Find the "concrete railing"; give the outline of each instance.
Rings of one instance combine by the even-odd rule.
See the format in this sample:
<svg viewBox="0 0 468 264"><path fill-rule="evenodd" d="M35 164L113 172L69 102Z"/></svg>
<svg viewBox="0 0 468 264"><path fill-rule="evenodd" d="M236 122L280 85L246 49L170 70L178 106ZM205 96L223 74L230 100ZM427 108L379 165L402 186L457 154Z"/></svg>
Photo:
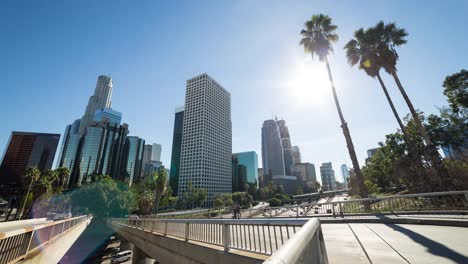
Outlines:
<svg viewBox="0 0 468 264"><path fill-rule="evenodd" d="M328 264L328 259L325 244L319 221L316 219L311 219L289 240L285 244L268 259L263 264L284 264L307 263Z"/></svg>
<svg viewBox="0 0 468 264"><path fill-rule="evenodd" d="M181 238L187 241L195 241L222 246L226 252L231 249L253 252L266 255L270 255L277 250L301 228L308 221L305 219L255 219L250 220L198 219L129 219L115 218L107 220L112 224L125 226L156 233L165 236L172 236Z"/></svg>
<svg viewBox="0 0 468 264"><path fill-rule="evenodd" d="M48 222L39 224L26 220L21 227L18 225L8 227L8 231L4 231L0 232L0 264L14 263L24 258L29 254L33 253L57 238L59 236L72 229L79 224L89 219L89 216L82 216L59 221Z"/></svg>

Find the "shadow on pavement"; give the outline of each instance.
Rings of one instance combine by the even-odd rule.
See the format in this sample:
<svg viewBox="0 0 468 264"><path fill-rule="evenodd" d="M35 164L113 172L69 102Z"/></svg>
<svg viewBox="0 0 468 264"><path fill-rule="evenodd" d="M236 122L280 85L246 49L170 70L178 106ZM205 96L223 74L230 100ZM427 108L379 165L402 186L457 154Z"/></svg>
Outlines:
<svg viewBox="0 0 468 264"><path fill-rule="evenodd" d="M407 236L417 243L427 248L428 252L435 255L449 259L457 263L468 263L468 257L465 256L449 248L442 244L428 238L424 236L413 231L398 225L392 224L385 224L389 227Z"/></svg>

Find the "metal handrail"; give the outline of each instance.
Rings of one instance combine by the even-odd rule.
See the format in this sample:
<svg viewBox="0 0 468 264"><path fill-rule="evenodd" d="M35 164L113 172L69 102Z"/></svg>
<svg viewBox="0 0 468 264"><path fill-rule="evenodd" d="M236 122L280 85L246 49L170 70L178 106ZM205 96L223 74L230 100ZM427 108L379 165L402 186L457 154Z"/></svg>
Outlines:
<svg viewBox="0 0 468 264"><path fill-rule="evenodd" d="M73 218L34 225L34 224L29 225L29 224L22 228L18 227L4 232L0 232L0 264L14 263L22 259L31 253L38 250L66 232L72 229L81 223L91 219L91 216L80 216Z"/></svg>
<svg viewBox="0 0 468 264"><path fill-rule="evenodd" d="M313 263L328 264L328 259L325 244L319 220L315 219L311 219L289 240L277 251L263 263L266 264L284 264L307 263Z"/></svg>
<svg viewBox="0 0 468 264"><path fill-rule="evenodd" d="M132 219L115 218L107 220L111 224L124 226L154 233L158 233L164 236L172 236L181 238L187 241L191 240L221 246L227 251L231 249L253 252L266 255L270 255L279 248L299 230L308 221L305 219L244 219L240 220L218 219L205 220L197 219Z"/></svg>

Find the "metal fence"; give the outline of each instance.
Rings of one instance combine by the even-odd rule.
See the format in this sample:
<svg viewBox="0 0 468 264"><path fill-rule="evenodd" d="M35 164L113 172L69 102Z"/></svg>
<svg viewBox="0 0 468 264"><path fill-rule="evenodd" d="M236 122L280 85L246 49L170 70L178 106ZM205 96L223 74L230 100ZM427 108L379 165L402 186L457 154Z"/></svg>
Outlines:
<svg viewBox="0 0 468 264"><path fill-rule="evenodd" d="M82 216L64 220L35 225L25 226L27 227L13 229L8 231L0 232L0 264L14 263L24 258L26 255L38 250L42 247L62 234L70 230L79 224L89 219L89 216Z"/></svg>
<svg viewBox="0 0 468 264"><path fill-rule="evenodd" d="M277 250L301 228L308 221L304 219L272 219L238 220L210 219L203 220L193 219L136 219L123 219L109 219L110 223L134 228L151 232L158 233L165 236L168 235L181 238L187 241L197 241L222 246L224 250L235 249L263 254L270 255Z"/></svg>

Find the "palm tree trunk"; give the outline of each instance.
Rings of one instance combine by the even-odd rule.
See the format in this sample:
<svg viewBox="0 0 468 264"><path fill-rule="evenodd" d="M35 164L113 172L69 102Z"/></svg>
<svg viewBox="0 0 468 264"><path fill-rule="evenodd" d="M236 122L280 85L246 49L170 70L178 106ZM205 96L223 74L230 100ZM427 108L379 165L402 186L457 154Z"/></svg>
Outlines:
<svg viewBox="0 0 468 264"><path fill-rule="evenodd" d="M443 163L439 153L427 133L425 128L422 123L413 105L401 83L395 69L391 73L403 97L409 108L414 121L417 128L419 132L423 138L426 144L426 150L427 156L437 171L442 180L446 180L445 184L449 184L450 180L450 177L447 169ZM445 186L446 188L452 186ZM443 187L442 185L438 188Z"/></svg>
<svg viewBox="0 0 468 264"><path fill-rule="evenodd" d="M155 214L157 214L159 207L160 200L162 195L162 193L160 194L157 193L155 197L155 203L154 201L155 205L154 203Z"/></svg>
<svg viewBox="0 0 468 264"><path fill-rule="evenodd" d="M425 176L424 169L421 159L421 157L418 153L416 146L410 136L407 134L406 129L395 107L386 87L379 73L376 74L377 78L383 90L388 102L400 128L407 146L408 146L408 153L414 163L415 161L416 169L417 179L415 179L415 183L420 183L419 186L425 181L424 176Z"/></svg>
<svg viewBox="0 0 468 264"><path fill-rule="evenodd" d="M355 174L359 183L359 192L362 198L367 198L368 194L366 186L364 184L364 178L363 178L355 151L352 139L346 122L343 116L337 95L329 63L327 57L325 61L334 98L341 124L341 126L346 142L348 150L353 166Z"/></svg>

